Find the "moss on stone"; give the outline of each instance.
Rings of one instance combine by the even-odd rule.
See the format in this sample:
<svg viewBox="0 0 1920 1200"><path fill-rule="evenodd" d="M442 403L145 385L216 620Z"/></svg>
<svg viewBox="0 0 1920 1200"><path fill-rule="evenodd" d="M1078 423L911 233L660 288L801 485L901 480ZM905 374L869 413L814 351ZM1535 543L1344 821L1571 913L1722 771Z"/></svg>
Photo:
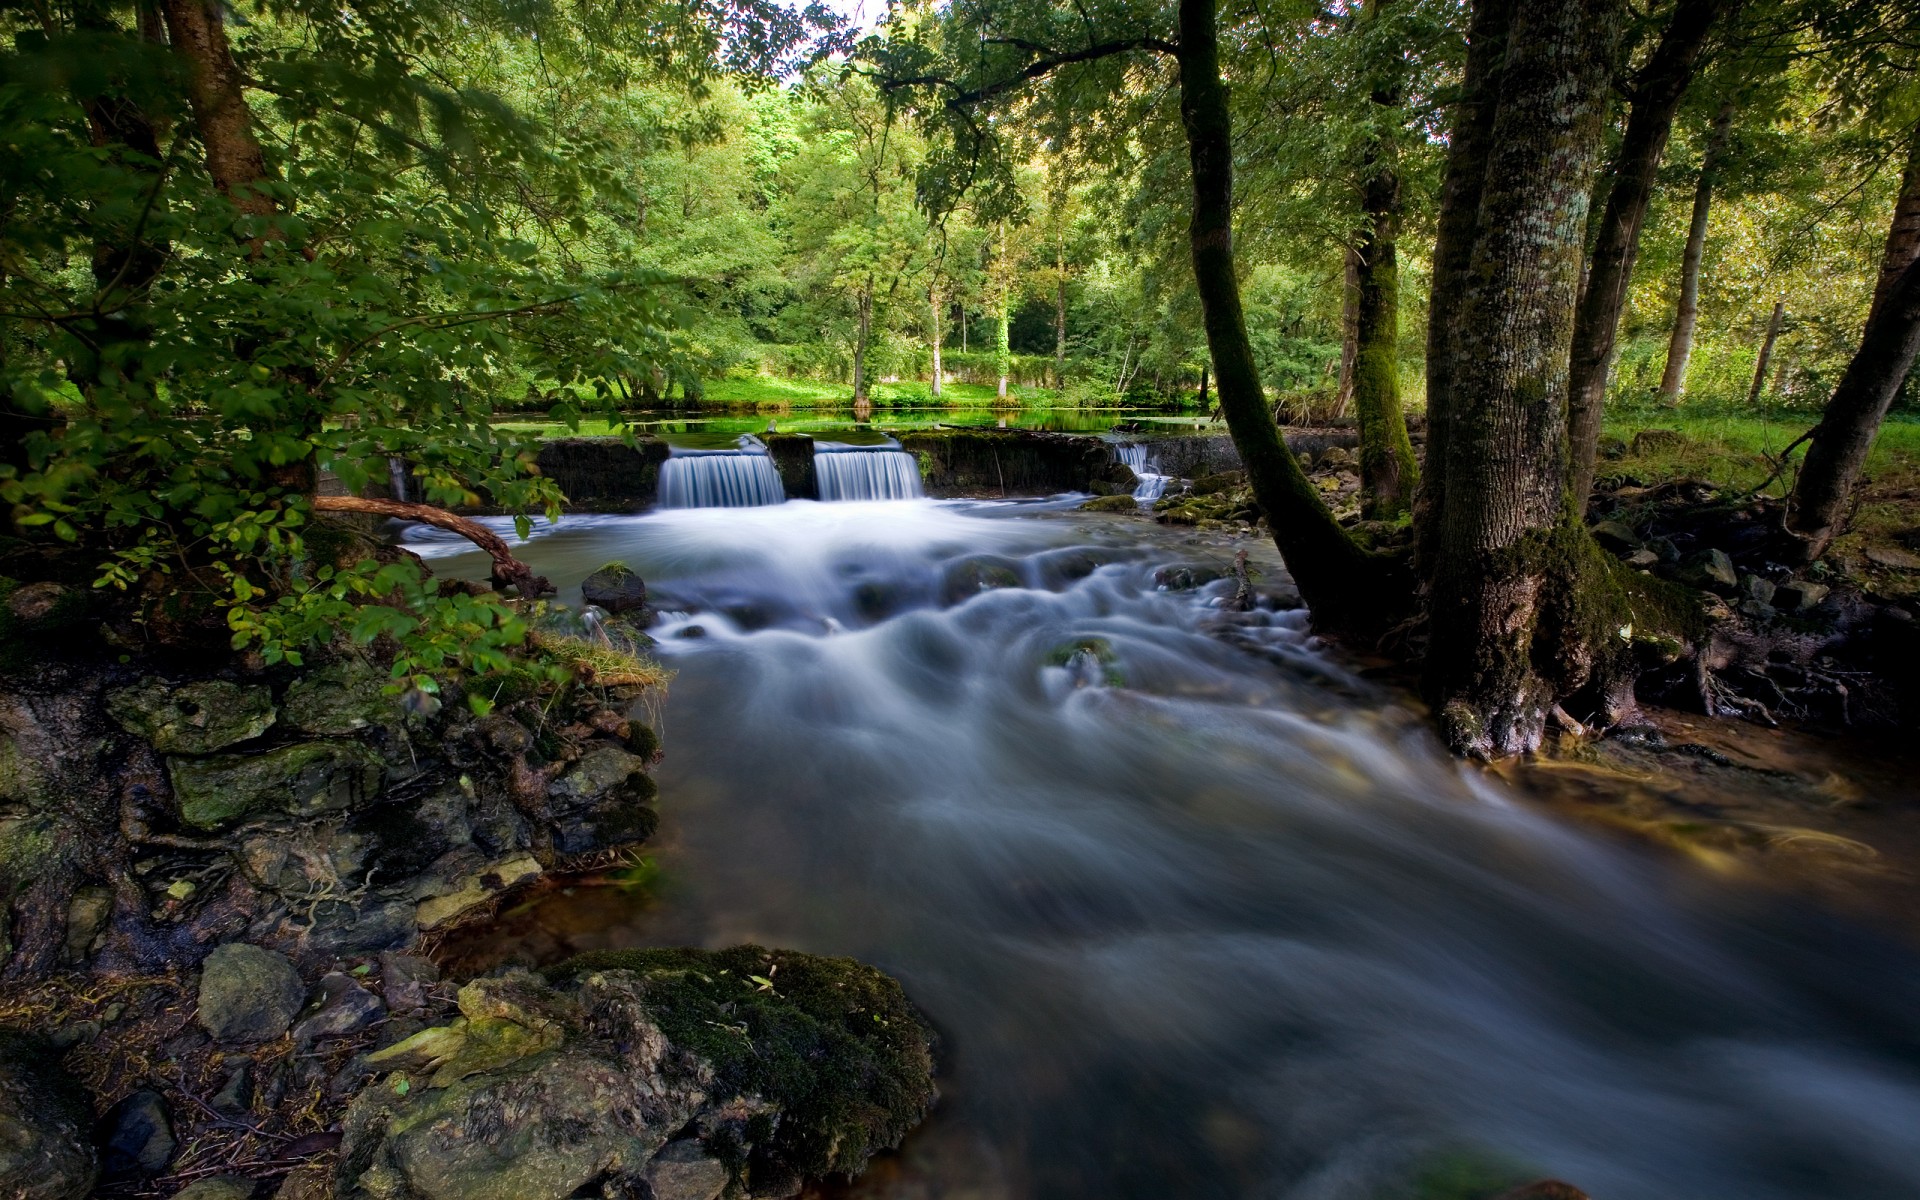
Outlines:
<svg viewBox="0 0 1920 1200"><path fill-rule="evenodd" d="M716 951L682 948L589 953L547 970L556 983L596 971L631 971L644 978L647 1010L674 1045L692 1051L712 1066L720 1093L766 1098L783 1110L775 1128L757 1131L768 1140L754 1149L749 1169L786 1170L808 1178L857 1174L874 1153L897 1146L933 1103L933 1033L896 982L876 969L849 958L824 957L747 945Z"/></svg>
<svg viewBox="0 0 1920 1200"><path fill-rule="evenodd" d="M376 756L355 742L300 743L253 756L227 755L203 759L170 758L167 764L183 823L210 830L255 811L276 808L298 817L348 808L358 798L372 794L379 786L383 770Z"/></svg>

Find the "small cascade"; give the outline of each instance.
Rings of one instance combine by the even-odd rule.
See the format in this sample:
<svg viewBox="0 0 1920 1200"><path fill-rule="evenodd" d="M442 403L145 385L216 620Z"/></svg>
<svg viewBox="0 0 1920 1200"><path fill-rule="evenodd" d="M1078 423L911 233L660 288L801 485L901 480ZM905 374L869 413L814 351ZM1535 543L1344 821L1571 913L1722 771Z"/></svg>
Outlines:
<svg viewBox="0 0 1920 1200"><path fill-rule="evenodd" d="M661 508L753 507L782 504L786 498L782 480L772 460L761 445L750 438L742 438L742 449L735 451L675 451L660 467L657 502Z"/></svg>
<svg viewBox="0 0 1920 1200"><path fill-rule="evenodd" d="M1170 476L1156 472L1157 461L1152 458L1146 445L1139 443L1117 445L1116 451L1120 461L1134 471L1138 481L1133 496L1140 504L1150 504L1162 497Z"/></svg>
<svg viewBox="0 0 1920 1200"><path fill-rule="evenodd" d="M897 448L874 448L843 446L830 443L816 443L814 461L817 492L821 501L913 499L923 495L918 464L913 455Z"/></svg>

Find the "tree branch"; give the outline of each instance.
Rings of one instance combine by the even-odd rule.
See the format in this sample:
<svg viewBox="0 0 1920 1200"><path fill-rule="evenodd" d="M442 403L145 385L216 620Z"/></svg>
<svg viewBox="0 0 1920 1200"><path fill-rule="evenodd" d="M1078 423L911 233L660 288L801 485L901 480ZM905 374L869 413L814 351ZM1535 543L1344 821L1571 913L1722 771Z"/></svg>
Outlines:
<svg viewBox="0 0 1920 1200"><path fill-rule="evenodd" d="M492 581L497 588L513 585L522 597L530 599L556 593L547 578L535 575L530 567L516 558L504 539L479 523L446 510L429 505L382 499L347 496L316 495L310 499L315 512L341 512L366 514L419 522L452 532L466 538L488 554L492 560Z"/></svg>
<svg viewBox="0 0 1920 1200"><path fill-rule="evenodd" d="M967 89L945 76L916 76L899 78L873 77L881 90L888 93L916 86L934 86L947 88L953 93L945 103L950 110L969 107L1043 77L1064 66L1106 58L1121 54L1143 51L1179 57L1179 46L1157 37L1141 37L1099 43L1075 50L1059 51L1018 38L986 38L986 44L1011 46L1039 56L1015 74L977 88Z"/></svg>

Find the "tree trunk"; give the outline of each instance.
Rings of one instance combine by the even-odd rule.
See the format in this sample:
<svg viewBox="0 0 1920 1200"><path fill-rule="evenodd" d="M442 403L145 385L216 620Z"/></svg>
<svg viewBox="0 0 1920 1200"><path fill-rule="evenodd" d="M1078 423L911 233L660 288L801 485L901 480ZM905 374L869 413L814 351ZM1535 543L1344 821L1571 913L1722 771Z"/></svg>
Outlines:
<svg viewBox="0 0 1920 1200"><path fill-rule="evenodd" d="M1453 345L1470 266L1493 131L1505 70L1505 55L1516 0L1475 0L1469 20L1467 57L1459 97L1451 114L1449 145L1433 254L1426 351L1428 428L1424 467L1415 507L1415 567L1424 579L1433 574L1431 558L1441 542L1439 522L1445 509L1447 457L1453 409Z"/></svg>
<svg viewBox="0 0 1920 1200"><path fill-rule="evenodd" d="M269 220L265 228L249 235L257 247L262 236L278 236L270 221L280 206L266 185L271 181L244 96L241 72L232 56L218 0L164 0L163 10L171 44L185 62L188 99L204 149L206 165L216 187L245 216Z"/></svg>
<svg viewBox="0 0 1920 1200"><path fill-rule="evenodd" d="M1067 294L1064 257L1063 251L1057 258L1058 277L1056 281L1054 379L1055 390L1063 390L1067 340L1066 336Z"/></svg>
<svg viewBox="0 0 1920 1200"><path fill-rule="evenodd" d="M1280 435L1269 410L1247 334L1232 250L1232 143L1227 91L1219 73L1215 0L1179 0L1181 113L1189 150L1193 188L1189 244L1221 409L1257 500L1273 532L1275 541L1319 629L1377 632L1390 613L1403 606L1407 597L1385 579L1387 563L1361 550L1337 524Z"/></svg>
<svg viewBox="0 0 1920 1200"><path fill-rule="evenodd" d="M1608 173L1611 179L1576 313L1569 385L1572 494L1582 507L1591 491L1607 385L1617 343L1617 334L1656 177L1679 105L1692 81L1702 45L1729 0L1680 0L1656 50L1634 80L1631 112L1619 151Z"/></svg>
<svg viewBox="0 0 1920 1200"><path fill-rule="evenodd" d="M1444 461L1444 499L1427 584L1430 632L1425 685L1454 749L1486 758L1537 749L1556 700L1587 684L1616 630L1601 631L1589 605L1609 563L1571 510L1567 496L1566 387L1586 214L1600 138L1606 86L1620 26L1620 0L1535 0L1513 11L1497 107L1485 152L1474 241L1445 347L1448 409Z"/></svg>
<svg viewBox="0 0 1920 1200"><path fill-rule="evenodd" d="M995 290L995 359L998 378L997 397L1002 400L1007 399L1010 368L1010 307L1011 285L1007 268L1006 222L1002 220L999 225L1000 254L996 265L1002 277Z"/></svg>
<svg viewBox="0 0 1920 1200"><path fill-rule="evenodd" d="M1750 408L1758 403L1765 387L1769 365L1784 320L1784 301L1777 301L1773 307L1758 355L1754 375L1747 402Z"/></svg>
<svg viewBox="0 0 1920 1200"><path fill-rule="evenodd" d="M523 598L532 599L555 593L546 578L534 575L530 567L515 558L506 542L487 527L469 519L430 505L371 498L320 495L311 498L315 512L346 512L422 522L463 536L487 553L492 560L492 578L496 586L515 586Z"/></svg>
<svg viewBox="0 0 1920 1200"><path fill-rule="evenodd" d="M1906 173L1889 229L1874 298L1858 350L1838 384L1815 431L1793 493L1784 525L1787 558L1807 564L1821 556L1843 525L1851 495L1880 426L1920 352L1920 125L1914 126Z"/></svg>
<svg viewBox="0 0 1920 1200"><path fill-rule="evenodd" d="M1354 370L1358 352L1359 297L1359 251L1348 246L1343 253L1342 330L1342 344L1334 412L1335 418L1344 418L1353 404Z"/></svg>
<svg viewBox="0 0 1920 1200"><path fill-rule="evenodd" d="M866 358L868 354L871 324L873 279L868 276L857 296L857 332L853 368L853 399L856 404L867 401L868 395L866 372Z"/></svg>
<svg viewBox="0 0 1920 1200"><path fill-rule="evenodd" d="M1359 448L1365 515L1372 519L1390 519L1407 510L1417 485L1418 471L1401 406L1398 384L1398 275L1396 243L1401 205L1400 182L1395 164L1397 151L1391 134L1379 134L1367 150L1361 199L1366 218L1356 256L1357 295L1352 399L1359 426ZM1376 129L1400 124L1402 60L1395 55L1373 88L1371 100L1376 112ZM1364 11L1371 20L1381 11L1386 0L1373 0Z"/></svg>
<svg viewBox="0 0 1920 1200"><path fill-rule="evenodd" d="M931 369L930 396L937 401L941 396L943 368L942 363L941 299L938 286L930 287L930 329Z"/></svg>
<svg viewBox="0 0 1920 1200"><path fill-rule="evenodd" d="M1203 363L1200 374L1198 397L1198 409L1203 412L1208 411L1210 404L1209 395L1210 379L1208 366Z"/></svg>
<svg viewBox="0 0 1920 1200"><path fill-rule="evenodd" d="M1689 233L1684 253L1681 287L1670 344L1659 392L1668 403L1676 405L1685 389L1685 381L1698 315L1699 280L1715 179L1730 127L1733 104L1725 103L1716 117L1704 154L1695 194Z"/></svg>

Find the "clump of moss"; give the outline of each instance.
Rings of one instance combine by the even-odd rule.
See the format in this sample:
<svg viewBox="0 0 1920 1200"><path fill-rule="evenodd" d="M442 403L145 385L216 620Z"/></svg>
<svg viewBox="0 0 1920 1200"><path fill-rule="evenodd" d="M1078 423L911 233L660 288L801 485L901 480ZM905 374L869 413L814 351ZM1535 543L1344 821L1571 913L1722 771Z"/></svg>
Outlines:
<svg viewBox="0 0 1920 1200"><path fill-rule="evenodd" d="M615 645L590 638L561 635L542 632L533 637L538 649L552 659L570 668L585 681L611 687L631 687L653 690L664 689L674 673L659 664Z"/></svg>
<svg viewBox="0 0 1920 1200"><path fill-rule="evenodd" d="M857 1175L874 1153L895 1147L922 1120L936 1095L932 1080L934 1034L894 979L858 961L743 945L719 951L679 948L588 953L546 971L556 983L594 971L627 970L645 978L648 1011L673 1043L699 1055L714 1067L719 1095L757 1095L780 1106L777 1127L748 1130L755 1144L747 1167L758 1183L762 1174L814 1177Z"/></svg>

